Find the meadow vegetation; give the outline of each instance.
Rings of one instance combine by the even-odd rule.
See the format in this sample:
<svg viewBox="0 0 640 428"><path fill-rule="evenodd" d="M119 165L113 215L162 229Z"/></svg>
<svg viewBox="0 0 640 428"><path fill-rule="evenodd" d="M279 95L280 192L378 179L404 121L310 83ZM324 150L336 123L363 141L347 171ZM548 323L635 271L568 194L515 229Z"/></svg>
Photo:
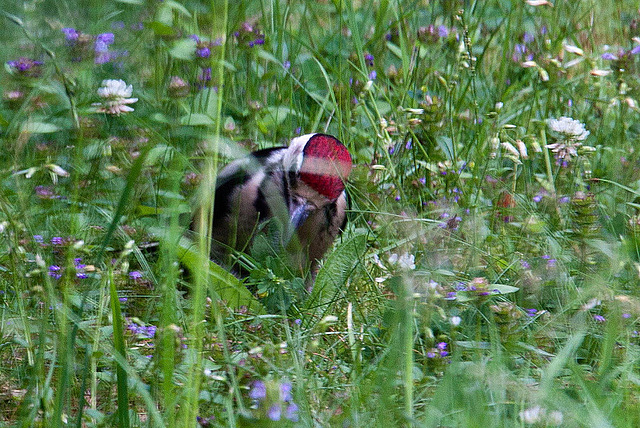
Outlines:
<svg viewBox="0 0 640 428"><path fill-rule="evenodd" d="M0 98L0 426L32 427L361 426L478 427L551 426L576 427L636 427L640 425L640 15L636 1L493 0L477 1L382 0L286 1L27 0L0 4ZM206 222L188 230L197 189L212 198L217 169L254 149L284 145L294 136L314 132L334 134L351 152L355 165L347 186L351 202L348 227L324 260L311 290L262 239L237 259L251 275L243 282L208 259Z"/></svg>

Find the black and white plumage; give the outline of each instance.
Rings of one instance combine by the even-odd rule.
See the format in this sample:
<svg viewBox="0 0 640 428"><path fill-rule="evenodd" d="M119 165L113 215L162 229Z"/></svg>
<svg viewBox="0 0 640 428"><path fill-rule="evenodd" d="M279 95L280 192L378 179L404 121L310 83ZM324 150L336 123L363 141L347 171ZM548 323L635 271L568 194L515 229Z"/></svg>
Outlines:
<svg viewBox="0 0 640 428"><path fill-rule="evenodd" d="M270 220L277 222L280 232L274 246L283 247L303 273L307 269L315 270L318 262L330 247L346 224L347 197L344 184L351 170L351 157L345 146L333 136L316 133L294 138L288 147L281 147L259 150L242 159L235 160L221 170L217 178L212 226L212 259L223 262L233 250L249 252L254 236L262 230L263 222Z"/></svg>

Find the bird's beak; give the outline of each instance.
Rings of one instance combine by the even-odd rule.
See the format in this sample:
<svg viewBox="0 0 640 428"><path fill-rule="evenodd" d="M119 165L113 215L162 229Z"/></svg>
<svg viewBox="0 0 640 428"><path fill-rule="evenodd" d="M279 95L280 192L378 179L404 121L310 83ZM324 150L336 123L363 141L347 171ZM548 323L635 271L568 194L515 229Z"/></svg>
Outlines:
<svg viewBox="0 0 640 428"><path fill-rule="evenodd" d="M297 231L302 225L305 221L309 215L311 210L311 206L307 204L300 204L292 207L290 215L290 225L293 231Z"/></svg>
<svg viewBox="0 0 640 428"><path fill-rule="evenodd" d="M285 247L289 245L299 229L304 223L313 209L311 205L304 203L294 203L290 208L289 218L289 222L288 227L285 233L284 239L284 243Z"/></svg>

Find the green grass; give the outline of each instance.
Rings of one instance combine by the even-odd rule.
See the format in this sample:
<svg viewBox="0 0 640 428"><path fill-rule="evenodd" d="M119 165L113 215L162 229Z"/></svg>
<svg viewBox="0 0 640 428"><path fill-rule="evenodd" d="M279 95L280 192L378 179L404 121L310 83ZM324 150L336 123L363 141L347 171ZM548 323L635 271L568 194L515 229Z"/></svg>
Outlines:
<svg viewBox="0 0 640 428"><path fill-rule="evenodd" d="M552 6L497 0L478 2L377 1L287 2L116 1L97 6L76 0L44 1L1 5L0 60L5 65L0 82L0 369L0 426L33 427L354 426L485 427L543 426L634 427L640 425L640 160L639 154L640 20L635 1L558 1ZM347 186L351 199L348 227L325 259L311 291L261 240L238 261L252 271L245 284L208 259L209 221L198 222L189 232L190 214L200 203L204 220L209 218L217 169L251 150L285 144L298 133L326 132L337 136L350 149L355 165ZM100 110L98 89L104 79L122 79L133 87L131 111L115 116ZM562 160L563 146L575 145L550 120L565 116L577 120L590 134Z"/></svg>

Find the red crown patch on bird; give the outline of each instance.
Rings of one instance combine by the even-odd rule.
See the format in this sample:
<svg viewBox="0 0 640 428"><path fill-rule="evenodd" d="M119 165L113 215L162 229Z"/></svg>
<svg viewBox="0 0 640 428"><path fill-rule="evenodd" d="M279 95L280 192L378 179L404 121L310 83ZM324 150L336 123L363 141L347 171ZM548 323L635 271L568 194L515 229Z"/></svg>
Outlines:
<svg viewBox="0 0 640 428"><path fill-rule="evenodd" d="M340 196L345 187L344 182L349 176L352 166L352 159L347 149L339 140L332 136L324 134L315 134L308 141L303 150L303 160L300 170L299 176L301 180L313 189L330 200L334 200Z"/></svg>

